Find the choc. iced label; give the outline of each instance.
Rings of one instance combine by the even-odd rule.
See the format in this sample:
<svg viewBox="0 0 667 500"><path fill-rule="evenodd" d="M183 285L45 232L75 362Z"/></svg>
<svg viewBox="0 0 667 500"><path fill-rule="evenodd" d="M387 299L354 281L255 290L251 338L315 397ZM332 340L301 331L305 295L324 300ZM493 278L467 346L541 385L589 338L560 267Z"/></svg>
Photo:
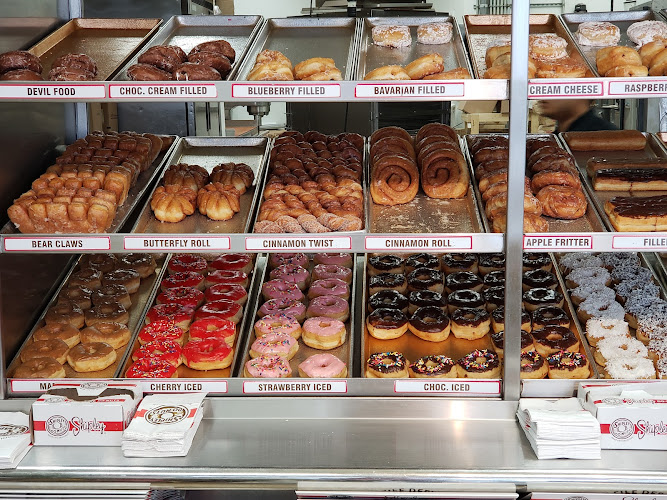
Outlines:
<svg viewBox="0 0 667 500"><path fill-rule="evenodd" d="M351 238L339 236L327 236L313 237L309 236L301 237L262 237L250 236L245 239L246 250L253 251L272 250L270 251L301 249L302 250L330 250L334 249L339 250L351 250Z"/></svg>
<svg viewBox="0 0 667 500"><path fill-rule="evenodd" d="M409 237L386 237L366 236L365 241L366 250L441 250L445 251L460 250L472 250L472 236L449 236L427 235L417 235Z"/></svg>
<svg viewBox="0 0 667 500"><path fill-rule="evenodd" d="M667 80L661 79L648 79L644 77L634 80L618 79L613 79L609 81L609 86L608 95L611 96L660 96L667 95Z"/></svg>
<svg viewBox="0 0 667 500"><path fill-rule="evenodd" d="M104 84L83 84L79 85L63 84L9 84L5 83L0 85L0 99L104 99L106 96L106 90Z"/></svg>
<svg viewBox="0 0 667 500"><path fill-rule="evenodd" d="M392 84L370 83L360 83L355 86L355 97L360 98L371 98L375 99L394 98L408 98L461 97L465 96L465 86L464 82L440 82L434 83L421 82L417 83L396 83Z"/></svg>
<svg viewBox="0 0 667 500"><path fill-rule="evenodd" d="M230 237L202 236L198 235L195 237L185 237L181 238L175 237L132 236L125 236L124 241L124 246L125 250L208 250L230 250Z"/></svg>
<svg viewBox="0 0 667 500"><path fill-rule="evenodd" d="M628 236L614 235L612 238L612 249L625 250L650 250L667 251L667 237L654 235L640 236Z"/></svg>
<svg viewBox="0 0 667 500"><path fill-rule="evenodd" d="M486 396L496 396L500 395L500 381L496 380L467 380L463 381L458 379L449 380L445 379L430 380L426 379L403 379L394 381L394 393L430 393L458 395L462 394Z"/></svg>
<svg viewBox="0 0 667 500"><path fill-rule="evenodd" d="M185 98L197 99L204 98L217 98L217 89L215 84L195 83L175 83L171 84L135 83L129 83L127 84L110 84L109 88L110 98L115 98L170 99L176 99L181 100Z"/></svg>
<svg viewBox="0 0 667 500"><path fill-rule="evenodd" d="M341 86L337 83L271 83L234 83L232 86L232 98L271 99L282 99L289 98L293 99L334 98L339 98L341 95Z"/></svg>
<svg viewBox="0 0 667 500"><path fill-rule="evenodd" d="M569 81L556 80L550 81L543 79L529 81L528 90L528 98L539 98L580 97L593 97L595 96L600 97L604 94L602 81L592 80L586 80L584 84L580 81Z"/></svg>
<svg viewBox="0 0 667 500"><path fill-rule="evenodd" d="M277 380L279 381L243 381L243 390L244 394L267 394L286 393L290 394L301 393L347 393L347 382L344 380L323 380L321 379L309 381L304 380L294 381Z"/></svg>
<svg viewBox="0 0 667 500"><path fill-rule="evenodd" d="M523 246L524 250L543 251L563 251L589 249L593 249L593 237L590 235L581 235L577 234L573 235L548 235L541 234L537 235L524 235Z"/></svg>
<svg viewBox="0 0 667 500"><path fill-rule="evenodd" d="M61 251L65 252L80 251L105 251L110 250L110 237L16 237L8 236L4 238L4 250L7 252L48 252Z"/></svg>

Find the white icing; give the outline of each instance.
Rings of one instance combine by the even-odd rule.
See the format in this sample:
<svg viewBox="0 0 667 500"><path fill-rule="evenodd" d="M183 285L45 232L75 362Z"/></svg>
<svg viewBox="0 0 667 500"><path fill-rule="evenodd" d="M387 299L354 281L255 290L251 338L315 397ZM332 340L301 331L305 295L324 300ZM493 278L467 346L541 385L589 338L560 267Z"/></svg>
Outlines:
<svg viewBox="0 0 667 500"><path fill-rule="evenodd" d="M453 28L451 23L426 23L418 26L417 33L418 43L425 44L441 44L448 43L452 40Z"/></svg>
<svg viewBox="0 0 667 500"><path fill-rule="evenodd" d="M411 46L412 41L410 31L407 26L399 25L391 25L387 26L375 26L372 30L372 36L374 44L382 46L398 48Z"/></svg>
<svg viewBox="0 0 667 500"><path fill-rule="evenodd" d="M634 23L628 27L627 34L631 41L639 46L652 42L657 38L662 38L667 37L667 25L660 21L654 21L648 20Z"/></svg>
<svg viewBox="0 0 667 500"><path fill-rule="evenodd" d="M612 379L645 379L655 377L655 369L653 364L649 359L641 357L627 357L625 358L618 358L610 360L606 363L605 367Z"/></svg>
<svg viewBox="0 0 667 500"><path fill-rule="evenodd" d="M605 268L599 267L581 267L575 269L567 275L566 279L574 283L579 287L583 284L589 284L596 283L606 285L611 279L610 273Z"/></svg>
<svg viewBox="0 0 667 500"><path fill-rule="evenodd" d="M613 337L627 338L629 335L629 330L628 323L622 319L604 318L591 318L586 323L586 332L587 336L599 339Z"/></svg>
<svg viewBox="0 0 667 500"><path fill-rule="evenodd" d="M602 298L593 295L579 305L579 310L580 310L595 318L609 318L621 320L625 318L625 312L622 306L618 303L614 301L603 300Z"/></svg>
<svg viewBox="0 0 667 500"><path fill-rule="evenodd" d="M578 30L575 34L577 40L581 45L594 46L605 46L616 45L620 39L620 31L618 27L611 23L607 22L584 22L579 25Z"/></svg>
<svg viewBox="0 0 667 500"><path fill-rule="evenodd" d="M613 336L601 339L595 347L607 361L619 358L623 359L629 357L648 357L648 349L643 343L632 337L627 337Z"/></svg>

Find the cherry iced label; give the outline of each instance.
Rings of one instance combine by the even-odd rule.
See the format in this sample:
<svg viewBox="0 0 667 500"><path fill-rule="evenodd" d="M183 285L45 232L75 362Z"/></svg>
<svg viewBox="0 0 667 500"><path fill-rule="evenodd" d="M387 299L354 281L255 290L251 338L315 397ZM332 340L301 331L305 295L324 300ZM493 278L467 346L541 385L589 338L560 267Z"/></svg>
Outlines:
<svg viewBox="0 0 667 500"><path fill-rule="evenodd" d="M137 382L142 388L144 393L197 393L220 394L224 394L228 392L228 385L226 380L206 379L194 379L190 380L182 379L156 380L143 379Z"/></svg>

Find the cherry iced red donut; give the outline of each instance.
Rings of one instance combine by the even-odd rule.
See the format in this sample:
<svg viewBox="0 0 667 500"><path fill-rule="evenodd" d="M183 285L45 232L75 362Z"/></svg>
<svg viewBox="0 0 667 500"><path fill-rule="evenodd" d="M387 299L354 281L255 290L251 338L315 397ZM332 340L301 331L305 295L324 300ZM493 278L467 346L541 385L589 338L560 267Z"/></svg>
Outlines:
<svg viewBox="0 0 667 500"><path fill-rule="evenodd" d="M349 285L352 281L352 273L351 269L335 265L318 264L314 267L312 276L313 280L336 278L341 280Z"/></svg>
<svg viewBox="0 0 667 500"><path fill-rule="evenodd" d="M336 265L348 268L352 268L352 255L347 253L319 253L315 255L313 261L315 265L321 264L328 265Z"/></svg>
<svg viewBox="0 0 667 500"><path fill-rule="evenodd" d="M195 309L191 307L184 306L177 304L158 304L151 308L146 315L146 322L149 323L160 320L170 320L183 330L187 331L192 320Z"/></svg>
<svg viewBox="0 0 667 500"><path fill-rule="evenodd" d="M303 253L282 253L278 254L271 254L269 258L269 265L271 269L275 268L281 265L288 264L292 264L297 265L304 268L308 266L308 257Z"/></svg>
<svg viewBox="0 0 667 500"><path fill-rule="evenodd" d="M253 263L251 255L234 253L232 254L228 254L222 255L210 262L209 262L209 271L222 270L241 271L250 274L253 268Z"/></svg>
<svg viewBox="0 0 667 500"><path fill-rule="evenodd" d="M245 304L247 297L247 293L244 287L240 285L220 283L212 286L206 290L205 297L207 301L213 301L225 299L226 300L230 300L241 305Z"/></svg>
<svg viewBox="0 0 667 500"><path fill-rule="evenodd" d="M283 357L287 359L292 359L298 350L299 346L297 340L288 334L268 334L255 340L250 347L249 353L252 358L256 358L260 356L270 356L275 355Z"/></svg>
<svg viewBox="0 0 667 500"><path fill-rule="evenodd" d="M230 347L233 346L236 334L236 325L231 321L224 319L214 318L213 317L196 320L190 325L189 336L190 340L199 340L213 337L223 339Z"/></svg>
<svg viewBox="0 0 667 500"><path fill-rule="evenodd" d="M284 358L280 356L260 356L250 360L244 366L244 377L263 378L278 378L291 377L292 371L288 361Z"/></svg>
<svg viewBox="0 0 667 500"><path fill-rule="evenodd" d="M279 299L272 299L262 304L257 313L258 317L264 317L264 316L278 313L282 313L294 317L298 322L302 322L305 318L306 308L302 302L292 299L283 298Z"/></svg>
<svg viewBox="0 0 667 500"><path fill-rule="evenodd" d="M180 287L194 287L200 290L204 290L204 276L195 272L188 271L184 272L178 272L170 275L163 279L161 283L161 290L163 291L169 288Z"/></svg>
<svg viewBox="0 0 667 500"><path fill-rule="evenodd" d="M148 358L159 359L167 362L177 368L182 362L182 349L180 344L172 340L162 339L158 339L143 345L133 353L132 358L134 362L142 358Z"/></svg>
<svg viewBox="0 0 667 500"><path fill-rule="evenodd" d="M310 283L310 272L305 268L292 264L284 264L270 271L270 279L281 279L288 282L296 284L302 291L306 289Z"/></svg>
<svg viewBox="0 0 667 500"><path fill-rule="evenodd" d="M195 313L195 319L199 320L200 319L212 317L220 319L225 319L231 321L236 324L238 324L242 316L243 310L242 306L230 300L221 299L207 303L198 309Z"/></svg>
<svg viewBox="0 0 667 500"><path fill-rule="evenodd" d="M247 289L249 281L247 274L241 271L231 271L220 270L209 273L207 276L204 283L207 288L217 284L237 284L242 286Z"/></svg>
<svg viewBox="0 0 667 500"><path fill-rule="evenodd" d="M297 285L283 280L274 279L266 282L262 286L262 294L265 300L277 299L282 298L293 300L303 301L305 299L304 295Z"/></svg>
<svg viewBox="0 0 667 500"><path fill-rule="evenodd" d="M230 366L233 358L233 351L224 340L216 338L206 338L208 339L189 341L183 348L183 353L184 364L190 368L197 370L202 370L223 369Z"/></svg>
<svg viewBox="0 0 667 500"><path fill-rule="evenodd" d="M156 300L158 304L177 304L193 308L196 308L204 302L204 293L196 288L192 287L174 287L166 290L158 295Z"/></svg>
<svg viewBox="0 0 667 500"><path fill-rule="evenodd" d="M345 378L347 375L347 368L344 362L332 354L328 353L323 353L311 356L298 365L298 369L300 377L315 378Z"/></svg>
<svg viewBox="0 0 667 500"><path fill-rule="evenodd" d="M146 358L141 358L134 362L127 371L125 376L128 378L169 378L176 377L177 368L168 362L157 358L145 357Z"/></svg>
<svg viewBox="0 0 667 500"><path fill-rule="evenodd" d="M333 296L321 296L311 300L307 308L306 315L309 318L323 316L345 322L349 317L349 306L346 300Z"/></svg>
<svg viewBox="0 0 667 500"><path fill-rule="evenodd" d="M335 278L330 278L326 279L315 280L310 286L307 296L311 299L321 296L336 296L348 300L350 296L350 290L348 285L342 280Z"/></svg>
<svg viewBox="0 0 667 500"><path fill-rule="evenodd" d="M189 254L178 254L171 257L168 266L168 270L169 274L188 271L192 272L196 272L200 274L205 274L208 267L206 260L201 256Z"/></svg>
<svg viewBox="0 0 667 500"><path fill-rule="evenodd" d="M138 338L141 345L146 344L155 340L172 340L182 345L184 338L184 330L177 326L173 320L158 320L145 325L140 331Z"/></svg>
<svg viewBox="0 0 667 500"><path fill-rule="evenodd" d="M300 337L302 330L300 324L294 317L284 313L276 313L272 314L266 315L261 319L255 322L254 329L255 334L258 338L265 335L281 333L282 334L287 334L297 339Z"/></svg>

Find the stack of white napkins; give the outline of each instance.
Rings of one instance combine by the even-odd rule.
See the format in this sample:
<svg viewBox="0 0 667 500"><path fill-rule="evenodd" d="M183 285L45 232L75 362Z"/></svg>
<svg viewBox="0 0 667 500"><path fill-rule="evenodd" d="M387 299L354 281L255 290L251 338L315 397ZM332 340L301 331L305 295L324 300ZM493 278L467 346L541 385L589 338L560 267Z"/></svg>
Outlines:
<svg viewBox="0 0 667 500"><path fill-rule="evenodd" d="M130 424L124 432L121 446L125 457L164 457L183 456L187 455L203 415L203 405L206 394L159 394L147 396L141 402Z"/></svg>
<svg viewBox="0 0 667 500"><path fill-rule="evenodd" d="M0 412L0 469L15 468L32 447L31 442L30 424L28 415L21 412Z"/></svg>
<svg viewBox="0 0 667 500"><path fill-rule="evenodd" d="M517 417L524 430L531 445L539 459L565 458L582 459L601 459L600 434L600 425L596 418L583 408L577 398L569 398L560 400L552 401L541 399L524 399L520 400Z"/></svg>

